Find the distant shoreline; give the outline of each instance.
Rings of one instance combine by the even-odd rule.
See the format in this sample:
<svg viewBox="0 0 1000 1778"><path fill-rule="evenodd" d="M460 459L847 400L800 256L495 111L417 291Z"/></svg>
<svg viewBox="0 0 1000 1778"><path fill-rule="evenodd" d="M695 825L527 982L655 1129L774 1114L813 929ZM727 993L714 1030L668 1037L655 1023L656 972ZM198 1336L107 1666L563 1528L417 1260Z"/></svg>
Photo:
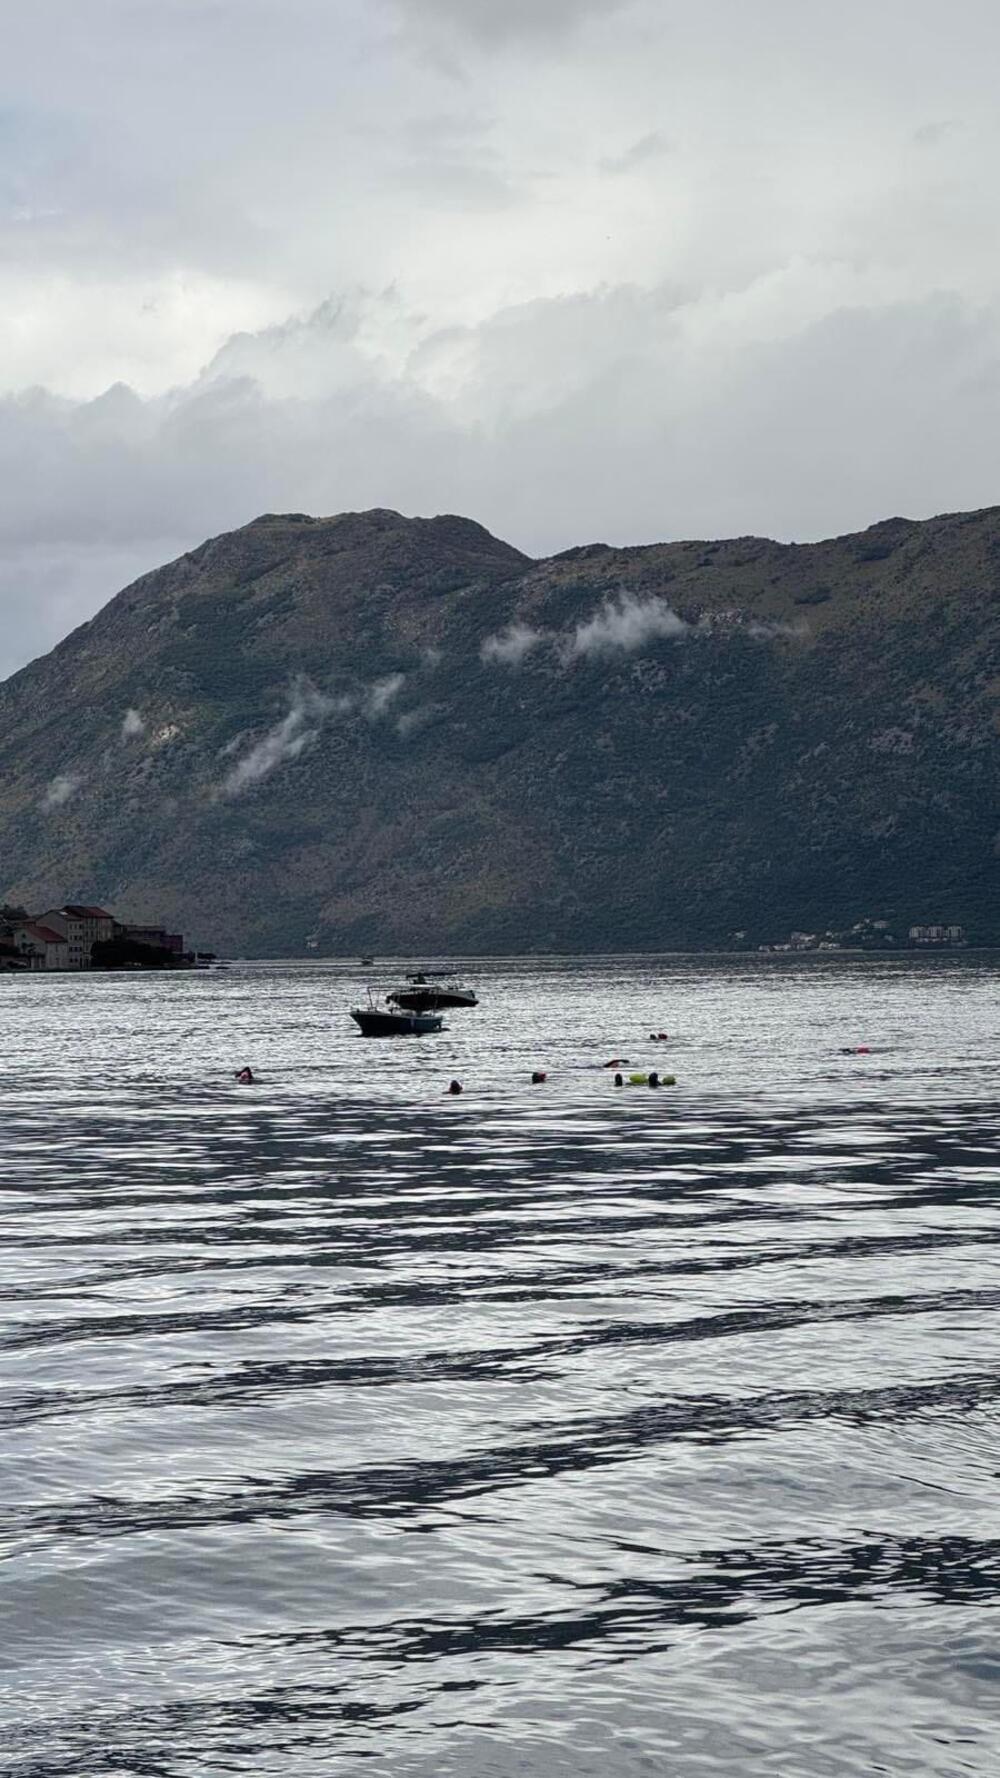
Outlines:
<svg viewBox="0 0 1000 1778"><path fill-rule="evenodd" d="M783 951L679 950L591 952L420 953L412 955L391 955L366 966L352 956L337 955L303 958L298 956L236 957L221 959L223 968L43 970L19 969L0 970L0 978L39 981L171 978L202 979L209 975L226 974L229 968L278 968L351 970L371 976L392 974L420 964L456 964L469 971L483 965L536 964L638 963L645 961L717 961L763 964L837 963L841 960L910 963L917 959L939 962L1000 953L1000 940L993 944L877 950L847 946L834 951Z"/></svg>

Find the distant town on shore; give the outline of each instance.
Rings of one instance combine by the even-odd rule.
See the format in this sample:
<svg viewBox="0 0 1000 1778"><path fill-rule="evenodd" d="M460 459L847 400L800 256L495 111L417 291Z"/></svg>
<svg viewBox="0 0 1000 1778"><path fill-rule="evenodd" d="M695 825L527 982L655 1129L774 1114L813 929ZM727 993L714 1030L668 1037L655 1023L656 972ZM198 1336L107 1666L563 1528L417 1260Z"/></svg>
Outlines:
<svg viewBox="0 0 1000 1778"><path fill-rule="evenodd" d="M967 941L966 928L957 924L912 924L904 931L897 931L887 919L864 918L848 929L817 932L793 930L786 939L779 942L758 944L755 948L759 953L779 953L812 951L831 952L846 950L880 951L904 948L933 949L965 948ZM733 936L737 942L745 940L746 934L738 933Z"/></svg>
<svg viewBox="0 0 1000 1778"><path fill-rule="evenodd" d="M32 916L25 908L0 904L0 973L106 970L163 970L205 968L216 962L215 952L186 949L183 935L158 924L125 922L101 906L68 902ZM773 942L756 943L742 930L731 934L730 949L765 954L861 952L964 949L969 944L965 927L955 923L901 924L896 928L888 919L865 917L848 928L812 931L796 930Z"/></svg>
<svg viewBox="0 0 1000 1778"><path fill-rule="evenodd" d="M26 909L7 905L0 907L0 971L75 971L120 969L190 969L213 961L212 954L186 950L183 936L156 925L124 922L100 906L72 903L48 909L33 916Z"/></svg>

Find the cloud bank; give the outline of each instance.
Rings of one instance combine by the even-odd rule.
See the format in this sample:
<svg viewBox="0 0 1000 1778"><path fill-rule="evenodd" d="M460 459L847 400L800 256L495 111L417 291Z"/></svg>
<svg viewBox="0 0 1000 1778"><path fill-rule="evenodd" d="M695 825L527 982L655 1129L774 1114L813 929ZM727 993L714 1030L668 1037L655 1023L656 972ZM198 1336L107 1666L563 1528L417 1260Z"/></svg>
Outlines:
<svg viewBox="0 0 1000 1778"><path fill-rule="evenodd" d="M391 506L412 514L462 510L537 555L596 539L617 543L754 533L804 539L863 527L879 518L993 504L1000 416L1000 274L989 228L1000 161L1000 121L994 97L1000 14L984 0L845 1L836 11L775 0L762 10L733 0L364 0L164 0L160 6L42 0L11 12L5 49L18 74L18 100L5 111L0 215L0 675L47 647L136 575L261 511ZM79 74L100 66L100 91Z"/></svg>

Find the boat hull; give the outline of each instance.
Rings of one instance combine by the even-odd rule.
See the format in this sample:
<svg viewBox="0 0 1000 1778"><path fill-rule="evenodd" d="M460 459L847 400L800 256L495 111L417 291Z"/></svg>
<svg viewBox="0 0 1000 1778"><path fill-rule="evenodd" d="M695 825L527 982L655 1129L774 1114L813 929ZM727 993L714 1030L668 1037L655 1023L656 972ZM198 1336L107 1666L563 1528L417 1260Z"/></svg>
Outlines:
<svg viewBox="0 0 1000 1778"><path fill-rule="evenodd" d="M386 1011L363 1008L355 1008L350 1012L364 1037L389 1037L423 1035L440 1032L444 1021L440 1015L429 1012L403 1011Z"/></svg>

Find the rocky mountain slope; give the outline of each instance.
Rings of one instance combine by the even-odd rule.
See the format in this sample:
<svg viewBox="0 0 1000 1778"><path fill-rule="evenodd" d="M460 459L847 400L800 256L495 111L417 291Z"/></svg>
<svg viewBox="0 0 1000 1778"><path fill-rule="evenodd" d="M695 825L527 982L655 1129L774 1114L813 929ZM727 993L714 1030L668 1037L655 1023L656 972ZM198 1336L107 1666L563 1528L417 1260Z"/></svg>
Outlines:
<svg viewBox="0 0 1000 1778"><path fill-rule="evenodd" d="M637 949L725 943L739 929L752 941L874 915L905 921L959 920L977 940L1000 940L998 758L1000 680L1000 509L918 523L893 519L862 534L812 546L784 546L754 538L615 549L594 544L536 563L461 517L410 520L385 510L326 519L268 515L137 581L51 653L0 685L0 898L40 907L70 897L176 923L201 944L252 954L388 952Z"/></svg>

